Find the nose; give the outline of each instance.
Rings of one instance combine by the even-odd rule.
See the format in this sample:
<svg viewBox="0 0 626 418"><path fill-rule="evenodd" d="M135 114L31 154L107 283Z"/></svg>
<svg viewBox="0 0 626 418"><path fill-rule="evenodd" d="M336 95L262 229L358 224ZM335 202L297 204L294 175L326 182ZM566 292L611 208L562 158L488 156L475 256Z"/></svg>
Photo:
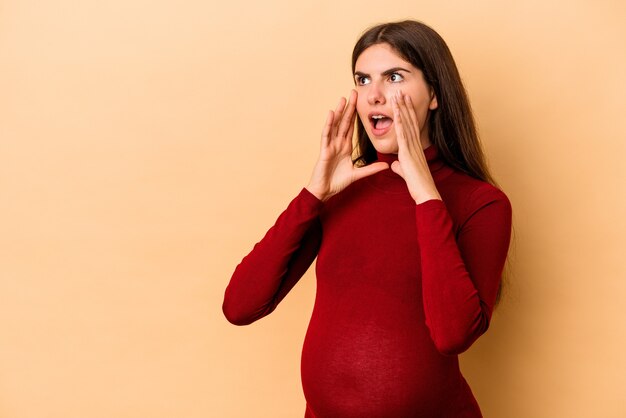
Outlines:
<svg viewBox="0 0 626 418"><path fill-rule="evenodd" d="M378 104L383 105L386 103L385 90L381 84L373 81L370 85L370 87L368 90L368 104L373 105Z"/></svg>

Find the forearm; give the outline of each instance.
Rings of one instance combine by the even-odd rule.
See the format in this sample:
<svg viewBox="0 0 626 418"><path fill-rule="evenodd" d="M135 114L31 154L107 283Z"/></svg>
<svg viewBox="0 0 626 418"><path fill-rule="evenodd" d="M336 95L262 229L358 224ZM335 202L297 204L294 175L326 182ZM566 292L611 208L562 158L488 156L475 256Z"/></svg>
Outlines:
<svg viewBox="0 0 626 418"><path fill-rule="evenodd" d="M243 258L236 268L225 291L223 306L223 312L230 322L240 325L248 324L270 313L306 271L316 256L321 236L317 217L322 203L307 191L303 189L278 218L275 224L270 228L261 241L256 244L250 253Z"/></svg>
<svg viewBox="0 0 626 418"><path fill-rule="evenodd" d="M436 186L429 168L425 160L420 166L419 164L415 170L407 172L405 180L410 194L416 203L418 205L432 199L443 200Z"/></svg>
<svg viewBox="0 0 626 418"><path fill-rule="evenodd" d="M488 327L508 249L510 234L510 206L508 200L501 199L487 203L473 214L460 231L458 241L455 237L452 220L443 201L437 200L428 201L416 206L417 227L422 267L422 279L423 301L427 324L434 342L438 349L444 354L457 354L466 350Z"/></svg>

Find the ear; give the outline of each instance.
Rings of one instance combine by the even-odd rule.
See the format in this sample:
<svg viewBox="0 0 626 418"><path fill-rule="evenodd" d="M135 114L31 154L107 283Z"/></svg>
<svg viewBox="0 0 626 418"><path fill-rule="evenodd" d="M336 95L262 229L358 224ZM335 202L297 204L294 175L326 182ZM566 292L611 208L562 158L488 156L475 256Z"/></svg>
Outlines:
<svg viewBox="0 0 626 418"><path fill-rule="evenodd" d="M429 109L432 110L436 109L438 106L438 104L436 94L435 94L433 89L431 89L431 100L429 104Z"/></svg>

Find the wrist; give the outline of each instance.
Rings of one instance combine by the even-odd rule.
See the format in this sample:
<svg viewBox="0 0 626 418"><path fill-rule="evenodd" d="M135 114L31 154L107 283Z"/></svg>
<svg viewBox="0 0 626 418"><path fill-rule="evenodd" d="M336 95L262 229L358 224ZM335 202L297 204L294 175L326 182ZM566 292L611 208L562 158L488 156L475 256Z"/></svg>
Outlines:
<svg viewBox="0 0 626 418"><path fill-rule="evenodd" d="M328 196L328 193L323 192L316 188L311 186L312 185L308 185L304 187L313 195L319 200L323 202L327 200L330 196Z"/></svg>
<svg viewBox="0 0 626 418"><path fill-rule="evenodd" d="M418 204L425 202L425 201L434 199L443 200L435 184L429 171L427 171L427 178L424 176L405 176L405 180L410 194L414 201Z"/></svg>
<svg viewBox="0 0 626 418"><path fill-rule="evenodd" d="M425 202L425 201L434 199L443 200L441 196L438 191L434 185L431 187L418 187L410 188L410 194L414 201L418 204Z"/></svg>
<svg viewBox="0 0 626 418"><path fill-rule="evenodd" d="M438 192L434 191L436 192L429 192L417 194L412 194L412 196L417 205L418 205L425 202L429 200L437 199L438 200L443 200Z"/></svg>

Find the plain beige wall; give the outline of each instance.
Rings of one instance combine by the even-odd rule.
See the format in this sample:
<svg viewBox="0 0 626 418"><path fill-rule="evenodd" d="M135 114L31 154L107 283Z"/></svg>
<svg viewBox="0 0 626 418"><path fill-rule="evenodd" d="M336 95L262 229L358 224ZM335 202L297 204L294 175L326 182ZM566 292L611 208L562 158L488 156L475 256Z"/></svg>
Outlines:
<svg viewBox="0 0 626 418"><path fill-rule="evenodd" d="M131 0L50 2L5 0L0 3L0 414L6 418L244 417L299 417L305 410L299 374L300 351L314 299L315 283L311 270L272 315L246 328L229 325L221 314L222 295L235 266L306 183L316 158L320 132L326 113L352 86L349 64L353 44L366 26L383 21L414 18L432 25L449 43L470 94L491 168L513 204L515 234L509 290L488 331L462 358L462 367L487 418L626 417L626 300L625 237L626 107L626 5L618 1L436 2L325 1L193 2Z"/></svg>

